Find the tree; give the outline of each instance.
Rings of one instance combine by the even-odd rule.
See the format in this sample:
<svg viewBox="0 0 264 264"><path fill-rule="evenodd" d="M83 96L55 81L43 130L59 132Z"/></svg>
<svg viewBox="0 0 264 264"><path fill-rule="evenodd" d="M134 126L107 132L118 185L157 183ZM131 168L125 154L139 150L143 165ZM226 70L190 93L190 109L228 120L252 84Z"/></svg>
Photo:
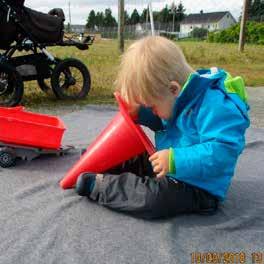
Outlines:
<svg viewBox="0 0 264 264"><path fill-rule="evenodd" d="M257 21L259 22L264 21L264 0L250 0L249 7L249 20Z"/></svg>
<svg viewBox="0 0 264 264"><path fill-rule="evenodd" d="M110 8L106 8L108 9L105 9L104 20L103 19L104 23L103 21L104 26L109 27L113 27L117 26L117 24L116 20L112 15L112 10Z"/></svg>
<svg viewBox="0 0 264 264"><path fill-rule="evenodd" d="M125 25L129 25L130 21L130 18L128 13L125 9L124 14Z"/></svg>
<svg viewBox="0 0 264 264"><path fill-rule="evenodd" d="M96 15L95 24L99 27L104 25L104 13L102 12L97 12Z"/></svg>
<svg viewBox="0 0 264 264"><path fill-rule="evenodd" d="M153 16L154 22L157 21L158 23L159 19L159 16L160 12L156 11L153 11Z"/></svg>
<svg viewBox="0 0 264 264"><path fill-rule="evenodd" d="M94 10L91 10L87 19L87 22L86 27L89 28L94 28L96 24L96 15Z"/></svg>
<svg viewBox="0 0 264 264"><path fill-rule="evenodd" d="M131 15L130 22L130 24L134 25L135 24L139 23L140 21L140 16L137 10L138 9L134 9Z"/></svg>
<svg viewBox="0 0 264 264"><path fill-rule="evenodd" d="M144 8L141 15L140 16L140 23L146 23L148 17L149 20L149 16L148 12L149 12L147 8Z"/></svg>
<svg viewBox="0 0 264 264"><path fill-rule="evenodd" d="M180 23L184 18L185 16L184 11L185 13L185 9L182 3L180 1L180 4L178 6L173 2L170 9L170 14L172 14L173 27L173 31L179 31L180 29Z"/></svg>
<svg viewBox="0 0 264 264"><path fill-rule="evenodd" d="M164 8L159 12L159 16L158 21L162 23L167 23L171 20L170 18L171 16L170 11L167 5L166 4L165 8Z"/></svg>
<svg viewBox="0 0 264 264"><path fill-rule="evenodd" d="M183 5L181 1L180 4L179 4L177 9L176 20L177 22L181 22L184 18L185 16L185 12L186 10Z"/></svg>

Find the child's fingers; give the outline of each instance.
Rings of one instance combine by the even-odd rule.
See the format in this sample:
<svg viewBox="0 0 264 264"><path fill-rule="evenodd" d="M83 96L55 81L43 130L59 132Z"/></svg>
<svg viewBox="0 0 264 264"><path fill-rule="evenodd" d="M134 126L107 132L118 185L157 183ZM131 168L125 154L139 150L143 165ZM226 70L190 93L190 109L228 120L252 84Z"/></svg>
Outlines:
<svg viewBox="0 0 264 264"><path fill-rule="evenodd" d="M153 170L155 173L160 173L162 171L162 167L161 167L157 165L157 166L154 167Z"/></svg>
<svg viewBox="0 0 264 264"><path fill-rule="evenodd" d="M157 178L161 178L165 176L166 175L164 171L163 170L157 174Z"/></svg>
<svg viewBox="0 0 264 264"><path fill-rule="evenodd" d="M151 156L149 158L150 163L151 162L156 159L158 158L158 153L157 152L155 153Z"/></svg>
<svg viewBox="0 0 264 264"><path fill-rule="evenodd" d="M153 168L158 165L159 165L160 162L156 159L157 160L152 161L151 164Z"/></svg>

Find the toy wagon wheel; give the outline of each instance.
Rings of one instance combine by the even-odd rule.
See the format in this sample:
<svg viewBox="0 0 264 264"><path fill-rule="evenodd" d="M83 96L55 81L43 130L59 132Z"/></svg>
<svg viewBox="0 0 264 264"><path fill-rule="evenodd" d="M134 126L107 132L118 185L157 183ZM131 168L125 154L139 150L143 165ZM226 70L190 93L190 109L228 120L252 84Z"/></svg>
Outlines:
<svg viewBox="0 0 264 264"><path fill-rule="evenodd" d="M86 66L80 61L76 59L66 59L58 63L59 64L55 68L51 77L51 82L52 88L55 94L60 99L82 99L86 97L90 90L91 83L90 74Z"/></svg>
<svg viewBox="0 0 264 264"><path fill-rule="evenodd" d="M0 151L0 166L4 168L8 168L14 166L15 164L16 158L11 152L7 151Z"/></svg>
<svg viewBox="0 0 264 264"><path fill-rule="evenodd" d="M14 106L20 103L21 100L23 95L24 89L23 82L21 77L14 67L5 63L6 64L0 64L0 106Z"/></svg>

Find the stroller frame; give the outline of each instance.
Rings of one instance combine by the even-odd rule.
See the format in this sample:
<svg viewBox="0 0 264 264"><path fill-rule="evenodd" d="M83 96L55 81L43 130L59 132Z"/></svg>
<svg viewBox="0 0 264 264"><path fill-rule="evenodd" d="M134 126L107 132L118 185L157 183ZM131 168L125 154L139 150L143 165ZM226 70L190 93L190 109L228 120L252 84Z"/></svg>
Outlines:
<svg viewBox="0 0 264 264"><path fill-rule="evenodd" d="M51 79L51 87L56 97L60 99L80 99L86 97L90 89L91 81L89 70L87 68L81 61L73 58L64 59L64 60L54 57L47 49L47 47L56 46L68 47L73 46L81 50L87 50L89 46L93 44L94 36L89 35L85 36L85 42L80 42L69 38L63 41L63 31L61 32L62 36L61 41L53 43L40 43L29 31L28 33L20 20L16 9L5 0L0 0L0 8L7 13L7 19L13 22L17 25L19 32L21 32L16 39L15 44L11 44L3 53L0 53L0 106L14 106L20 103L23 95L23 82L28 81L37 80L38 83L41 89L45 92L49 91L50 87L45 83L45 79ZM82 76L83 80L80 91L76 94L70 95L67 92L70 86L75 85L77 81L71 72L71 68L74 68L78 70ZM22 51L31 52L32 54L14 57L15 51ZM1 96L5 96L10 94L14 92L11 99L7 101L1 102ZM62 85L60 80L62 75L65 77Z"/></svg>

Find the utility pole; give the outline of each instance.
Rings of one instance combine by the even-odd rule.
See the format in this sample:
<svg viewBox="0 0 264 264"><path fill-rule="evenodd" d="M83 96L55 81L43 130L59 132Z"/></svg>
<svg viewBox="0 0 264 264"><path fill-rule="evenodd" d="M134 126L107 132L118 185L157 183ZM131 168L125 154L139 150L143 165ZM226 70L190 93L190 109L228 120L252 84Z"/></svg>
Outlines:
<svg viewBox="0 0 264 264"><path fill-rule="evenodd" d="M245 37L246 26L246 22L248 17L249 1L250 0L244 0L243 10L242 15L240 29L239 46L239 51L242 52L244 51Z"/></svg>
<svg viewBox="0 0 264 264"><path fill-rule="evenodd" d="M174 0L171 6L171 12L169 12L173 14L173 23L172 32L176 31L175 30L175 16L177 11L177 7L174 2Z"/></svg>
<svg viewBox="0 0 264 264"><path fill-rule="evenodd" d="M150 0L149 5L149 12L150 16L151 28L152 36L156 35L155 34L154 22L153 15L152 7L152 3Z"/></svg>
<svg viewBox="0 0 264 264"><path fill-rule="evenodd" d="M69 0L68 4L69 14L69 32L71 32L71 5Z"/></svg>
<svg viewBox="0 0 264 264"><path fill-rule="evenodd" d="M148 23L149 19L149 9L147 7L147 9L146 13L147 11L146 16L146 25Z"/></svg>
<svg viewBox="0 0 264 264"><path fill-rule="evenodd" d="M149 10L147 7L146 12L146 19L145 24L146 22L145 26L146 24L145 29L148 33L149 25L148 27L149 19Z"/></svg>
<svg viewBox="0 0 264 264"><path fill-rule="evenodd" d="M118 0L118 35L119 49L123 54L124 50L124 0Z"/></svg>

